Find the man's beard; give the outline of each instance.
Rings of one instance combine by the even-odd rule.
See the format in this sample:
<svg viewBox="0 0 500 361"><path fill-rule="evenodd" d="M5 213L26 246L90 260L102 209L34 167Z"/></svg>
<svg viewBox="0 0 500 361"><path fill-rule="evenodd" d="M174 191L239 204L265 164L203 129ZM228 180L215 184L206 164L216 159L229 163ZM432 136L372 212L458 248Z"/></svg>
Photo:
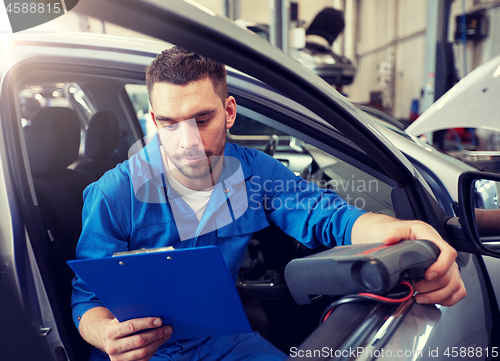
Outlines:
<svg viewBox="0 0 500 361"><path fill-rule="evenodd" d="M213 149L206 149L201 151L197 150L188 150L181 153L172 155L165 151L168 159L170 161L174 164L176 169L185 177L189 179L203 179L209 176L212 176L212 171L222 158L226 141L226 129L224 126ZM200 158L204 156L204 160L194 165L184 164L182 160L184 158Z"/></svg>

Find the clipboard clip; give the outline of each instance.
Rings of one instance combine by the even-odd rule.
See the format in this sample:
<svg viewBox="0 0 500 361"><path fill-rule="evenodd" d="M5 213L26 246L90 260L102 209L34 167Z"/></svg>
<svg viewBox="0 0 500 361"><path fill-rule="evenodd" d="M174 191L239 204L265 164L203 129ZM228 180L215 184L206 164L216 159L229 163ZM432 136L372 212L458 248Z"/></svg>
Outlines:
<svg viewBox="0 0 500 361"><path fill-rule="evenodd" d="M171 251L175 250L175 248L171 246L166 247L153 248L149 249L144 248L136 250L125 251L119 252L115 252L112 257L120 256L131 255L147 253L153 253L158 252Z"/></svg>

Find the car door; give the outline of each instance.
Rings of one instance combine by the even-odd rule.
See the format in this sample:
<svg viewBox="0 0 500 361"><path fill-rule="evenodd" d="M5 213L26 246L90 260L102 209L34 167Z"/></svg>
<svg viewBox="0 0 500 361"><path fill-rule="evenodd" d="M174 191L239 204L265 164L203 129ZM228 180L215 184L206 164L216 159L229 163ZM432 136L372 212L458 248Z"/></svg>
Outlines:
<svg viewBox="0 0 500 361"><path fill-rule="evenodd" d="M488 281L483 279L482 260L463 252L458 258L463 278L470 295L455 307L430 307L413 304L404 304L395 308L379 306L367 315L366 310L354 308L340 311L330 322L335 326L323 324L304 340L301 347L297 348L297 330L290 334L286 321L298 322L307 330L306 335L316 328L302 318L318 320L321 313L310 311L314 306L317 311L327 306L319 302L307 311L289 308L286 297L279 297L269 284L276 286L278 277L261 278L257 281L240 279L244 286L258 294L268 308L272 307L270 299L276 301L280 306L272 308L272 315L276 318L280 310L295 317L281 318L280 338L270 333L270 340L287 350L292 357L330 357L337 360L343 357L389 358L396 356L402 359L426 358L431 353L451 351L450 347L465 348L475 345L483 350L487 346L491 329ZM352 146L340 134L332 133L327 144L290 127L294 121L304 123L319 120L306 109L275 92L267 91L264 85L258 89L254 80L243 81L240 75L233 78L231 71L228 82L232 96L236 97L241 117L236 134L228 135L228 140L265 150L265 137L261 133L268 134L268 140L275 134L280 138L273 156L305 178L322 186L336 185L334 189L352 204L369 211L401 216L396 195L397 184L372 162L354 160ZM277 258L269 248L273 238L283 240L283 235L273 233L271 237L260 231L255 237L262 245L264 271L268 270L265 258ZM362 315L353 323L358 326L350 338L345 332L356 315ZM444 337L442 330L454 327L454 334ZM475 311L473 317L460 317L461 312ZM294 256L310 254L298 248ZM332 129L327 126L319 131L326 135ZM449 194L439 194L439 198L451 199ZM438 192L446 187L440 184L434 188ZM319 349L316 356L306 352ZM278 251L282 254L287 248L282 245ZM338 324L345 326L339 330ZM352 354L346 350L356 350Z"/></svg>

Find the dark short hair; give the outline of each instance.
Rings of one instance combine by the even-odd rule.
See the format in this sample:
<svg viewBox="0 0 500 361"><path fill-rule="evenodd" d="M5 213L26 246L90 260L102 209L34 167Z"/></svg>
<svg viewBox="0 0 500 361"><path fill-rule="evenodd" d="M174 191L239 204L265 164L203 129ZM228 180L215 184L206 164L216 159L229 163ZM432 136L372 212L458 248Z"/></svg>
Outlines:
<svg viewBox="0 0 500 361"><path fill-rule="evenodd" d="M151 92L155 83L161 82L179 85L185 85L208 77L213 84L215 93L219 96L224 104L228 95L226 77L226 70L223 64L217 62L196 53L191 52L177 46L165 50L160 54L156 58L146 69L146 83L149 97L151 100Z"/></svg>

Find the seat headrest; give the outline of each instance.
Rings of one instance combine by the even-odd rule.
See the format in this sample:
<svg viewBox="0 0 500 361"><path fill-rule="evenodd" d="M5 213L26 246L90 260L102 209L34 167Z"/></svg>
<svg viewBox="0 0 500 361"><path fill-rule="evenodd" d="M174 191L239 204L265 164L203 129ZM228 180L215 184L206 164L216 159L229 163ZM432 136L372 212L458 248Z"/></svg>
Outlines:
<svg viewBox="0 0 500 361"><path fill-rule="evenodd" d="M108 111L100 111L93 115L89 123L87 130L85 142L85 156L90 159L95 160L109 156L118 146L119 140L119 127L117 119L114 114Z"/></svg>
<svg viewBox="0 0 500 361"><path fill-rule="evenodd" d="M45 108L38 111L32 120L26 135L26 143L31 170L33 175L39 175L58 171L66 168L75 161L78 155L80 144L80 125L79 118L76 112L69 108L55 107Z"/></svg>

